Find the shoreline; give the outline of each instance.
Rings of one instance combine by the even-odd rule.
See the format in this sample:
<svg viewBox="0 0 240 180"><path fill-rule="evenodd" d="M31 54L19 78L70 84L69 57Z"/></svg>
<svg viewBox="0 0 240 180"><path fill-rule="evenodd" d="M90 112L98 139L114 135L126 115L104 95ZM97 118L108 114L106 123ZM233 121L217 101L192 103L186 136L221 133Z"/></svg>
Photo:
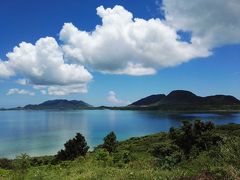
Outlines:
<svg viewBox="0 0 240 180"><path fill-rule="evenodd" d="M4 108L0 109L0 113L2 111L75 111L90 110L88 111L95 110L103 110L128 111L143 111L141 112L147 111L151 112L168 113L206 113L217 113L215 114L222 113L240 113L240 109L232 110L221 109L201 110L168 110L154 109L136 108L115 107L107 107L103 108L96 107L92 108L83 108L75 109L77 108L71 109L63 109L59 108L53 109L33 109L15 108L10 108L6 109Z"/></svg>

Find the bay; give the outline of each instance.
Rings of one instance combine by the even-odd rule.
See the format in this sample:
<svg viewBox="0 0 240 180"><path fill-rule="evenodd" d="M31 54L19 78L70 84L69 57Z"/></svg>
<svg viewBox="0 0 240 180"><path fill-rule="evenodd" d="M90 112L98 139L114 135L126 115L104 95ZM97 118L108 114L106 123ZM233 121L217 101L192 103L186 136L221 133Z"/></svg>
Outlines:
<svg viewBox="0 0 240 180"><path fill-rule="evenodd" d="M163 113L151 111L131 111L109 110L76 110L72 111L0 111L0 157L13 158L22 153L26 153L32 156L53 155L63 148L65 142L71 138L73 138L77 132L83 133L91 149L103 142L103 138L112 130L116 133L118 140L124 140L129 138L142 136L164 131L168 131L170 127L179 127L182 120L189 120L200 119L204 121L212 121L216 124L240 123L240 113L228 114L218 114L202 113L198 114L170 113Z"/></svg>

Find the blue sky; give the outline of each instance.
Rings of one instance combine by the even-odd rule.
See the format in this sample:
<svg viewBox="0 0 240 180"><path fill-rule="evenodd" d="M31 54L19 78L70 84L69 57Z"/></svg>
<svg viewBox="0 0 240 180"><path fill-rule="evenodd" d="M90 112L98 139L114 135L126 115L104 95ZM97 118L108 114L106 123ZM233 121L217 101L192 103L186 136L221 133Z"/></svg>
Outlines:
<svg viewBox="0 0 240 180"><path fill-rule="evenodd" d="M240 98L240 28L239 13L232 8L240 6L239 2L230 0L235 6L222 4L223 0L219 1L213 1L209 4L205 1L196 0L196 8L205 7L206 11L210 12L210 17L197 18L200 12L194 9L194 3L189 9L188 4L184 4L187 11L182 11L183 4L173 3L172 0L159 1L151 0L146 1L140 0L138 2L126 0L93 1L60 0L43 1L29 0L1 0L0 5L0 42L0 107L9 107L20 106L30 103L38 103L50 99L79 99L94 105L121 105L134 101L151 94L162 93L166 94L173 90L180 89L189 90L199 95L230 94ZM44 38L47 36L55 39L48 39L34 52L41 55L35 58L38 63L32 64L30 52L32 49L25 50L21 48L19 54L12 49L23 41L34 45L40 38ZM117 31L112 35L110 29L114 27L123 31L127 26L131 31L126 36L136 43L134 48L125 42L124 36ZM62 55L60 62L65 64L71 72L60 69L55 71L53 64L48 62ZM39 51L52 42L53 46L47 48L51 54L57 53L56 57L50 57ZM30 69L40 64L44 64L47 70L39 68L41 73L36 75ZM77 28L80 33L84 31L91 32L88 38L77 34L73 29ZM136 18L143 19L144 23L133 20L129 21L129 12ZM83 53L81 57L70 51L65 50L71 48ZM120 27L116 14L122 19L127 18ZM97 11L102 17L97 15L96 8L101 6L105 7ZM100 25L101 33L95 30L96 25ZM48 49L56 45L59 46L53 51ZM97 39L91 38L95 31ZM218 4L218 9L214 8L214 2ZM102 26L102 19L106 19L106 23ZM9 52L13 52L11 56L5 56ZM63 27L64 23L72 23L67 26ZM175 35L180 36L176 41ZM86 48L92 47L91 52ZM188 20L189 15L194 18ZM86 42L85 44L78 43L81 41ZM148 19L153 19L152 23ZM19 83L21 78L23 83ZM72 86L75 91L71 91ZM162 9L164 4L165 11ZM221 17L220 12L225 18ZM106 8L110 8L108 12Z"/></svg>

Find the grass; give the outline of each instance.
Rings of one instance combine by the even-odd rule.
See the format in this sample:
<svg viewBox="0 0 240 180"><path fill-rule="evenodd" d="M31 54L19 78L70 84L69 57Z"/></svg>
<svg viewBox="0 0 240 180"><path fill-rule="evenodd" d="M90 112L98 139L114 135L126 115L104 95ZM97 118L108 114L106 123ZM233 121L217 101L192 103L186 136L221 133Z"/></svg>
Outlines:
<svg viewBox="0 0 240 180"><path fill-rule="evenodd" d="M64 161L55 165L51 162L53 157L38 157L38 161L42 163L33 165L32 163L25 169L18 168L8 169L0 169L0 179L30 179L37 180L44 179L48 180L57 179L61 180L94 179L99 180L103 179L110 180L124 180L128 179L132 180L151 179L155 180L168 179L240 179L240 164L239 160L240 154L240 125L231 124L229 125L220 126L214 129L214 133L219 135L223 138L223 142L218 146L191 156L187 159L183 159L175 165L169 168L165 168L159 165L159 159L152 155L152 149L161 143L172 143L169 137L168 133L159 133L147 136L129 139L118 143L117 152L112 154L100 152L100 150L96 150L93 152L88 152L85 157L80 157L72 161ZM16 164L18 160L14 160L10 163ZM32 162L33 157L28 161ZM41 158L45 161L40 161Z"/></svg>

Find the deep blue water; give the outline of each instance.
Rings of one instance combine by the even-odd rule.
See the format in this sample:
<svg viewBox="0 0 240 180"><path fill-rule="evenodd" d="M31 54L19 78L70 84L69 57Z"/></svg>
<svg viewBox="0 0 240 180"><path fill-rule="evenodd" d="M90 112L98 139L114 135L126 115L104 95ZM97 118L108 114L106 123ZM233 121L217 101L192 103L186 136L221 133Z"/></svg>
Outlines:
<svg viewBox="0 0 240 180"><path fill-rule="evenodd" d="M141 136L162 131L168 131L170 127L176 127L180 126L182 120L188 119L193 120L197 118L206 121L211 120L217 124L240 123L240 113L232 114L168 114L153 112L129 111L99 110L84 110L80 111L0 111L0 157L5 157L12 158L22 153L26 153L32 156L49 155L57 154L57 151L63 148L63 144L69 139L74 137L77 132L79 132L83 134L91 148L102 143L103 139L110 131L114 131L117 135L118 140L122 140L136 136Z"/></svg>

